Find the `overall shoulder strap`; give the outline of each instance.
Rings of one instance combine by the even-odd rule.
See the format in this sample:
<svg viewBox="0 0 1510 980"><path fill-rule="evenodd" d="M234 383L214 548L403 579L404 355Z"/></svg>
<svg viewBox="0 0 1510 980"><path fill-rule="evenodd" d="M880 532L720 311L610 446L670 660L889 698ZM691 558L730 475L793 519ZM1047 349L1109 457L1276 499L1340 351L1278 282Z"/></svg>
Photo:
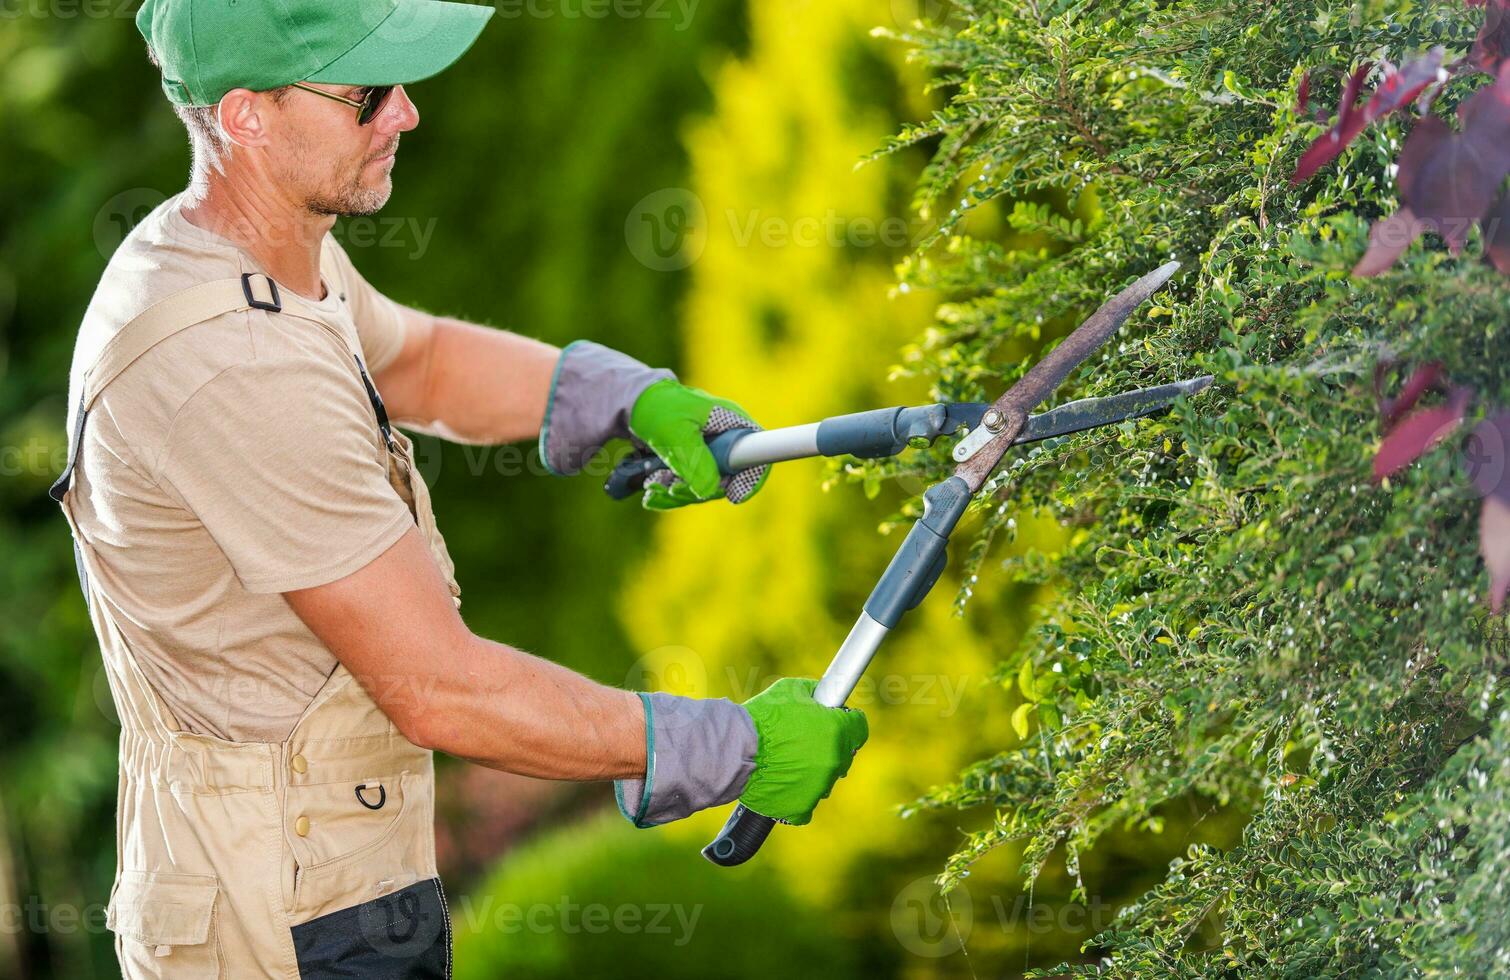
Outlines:
<svg viewBox="0 0 1510 980"><path fill-rule="evenodd" d="M254 309L295 316L327 326L320 314L295 294L283 295L274 280L263 274L248 273L243 276L206 282L175 293L143 310L106 342L83 378L65 469L49 490L49 495L68 511L66 500L77 464L87 416L99 394L129 366L161 342L194 325L228 313ZM368 375L359 353L351 351L387 446L394 446L384 405ZM76 568L86 603L90 605L88 573L75 528L74 548ZM326 272L329 288L340 288L333 273ZM328 267L322 255L322 269Z"/></svg>
<svg viewBox="0 0 1510 980"><path fill-rule="evenodd" d="M296 316L324 324L319 314L297 295L281 293L275 281L263 274L247 273L239 277L214 280L193 286L171 295L148 307L127 323L103 345L92 366L84 373L65 470L48 492L60 503L70 487L87 415L101 392L133 363L160 343L190 327L225 314L253 309Z"/></svg>
<svg viewBox="0 0 1510 980"><path fill-rule="evenodd" d="M319 321L318 314L295 295L281 293L275 281L262 274L247 273L239 277L209 281L180 291L148 307L119 330L102 348L93 365L85 374L82 393L82 405L87 410L103 390L129 366L160 343L187 328L225 314L258 308L273 313L281 312Z"/></svg>

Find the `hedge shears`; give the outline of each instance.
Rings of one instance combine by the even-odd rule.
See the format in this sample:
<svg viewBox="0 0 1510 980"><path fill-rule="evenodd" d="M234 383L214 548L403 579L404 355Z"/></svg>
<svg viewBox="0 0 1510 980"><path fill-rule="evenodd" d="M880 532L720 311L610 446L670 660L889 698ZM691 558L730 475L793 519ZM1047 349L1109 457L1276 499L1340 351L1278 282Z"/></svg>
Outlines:
<svg viewBox="0 0 1510 980"><path fill-rule="evenodd" d="M1107 302L993 403L952 403L879 409L829 418L810 424L768 430L734 429L709 437L709 448L726 476L750 467L815 456L888 457L963 431L952 451L954 473L923 493L924 509L869 596L860 615L816 686L815 701L838 708L848 699L889 631L928 594L947 564L947 541L974 495L982 489L1011 446L1044 440L1154 414L1170 407L1178 397L1198 393L1213 382L1209 376L1069 403L1033 416L1031 410L1052 396L1071 372L1107 341L1147 299L1181 267L1172 261L1141 278ZM725 826L701 853L723 867L743 864L759 850L776 822L737 803ZM627 456L610 475L604 490L618 500L637 494L649 474L667 466L656 454L644 449Z"/></svg>

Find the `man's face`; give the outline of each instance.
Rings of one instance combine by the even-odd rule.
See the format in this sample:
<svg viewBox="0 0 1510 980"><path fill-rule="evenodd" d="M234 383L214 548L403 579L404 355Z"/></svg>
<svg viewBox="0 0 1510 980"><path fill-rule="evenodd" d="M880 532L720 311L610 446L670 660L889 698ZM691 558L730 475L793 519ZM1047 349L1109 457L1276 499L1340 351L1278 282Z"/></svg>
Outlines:
<svg viewBox="0 0 1510 980"><path fill-rule="evenodd" d="M365 126L358 124L356 108L295 88L287 89L277 107L278 121L274 145L268 148L278 167L280 182L314 214L349 216L374 214L386 203L392 191L392 171L401 133L416 128L419 114L401 86L395 88L377 115ZM367 94L364 87L309 83L315 88L359 102Z"/></svg>

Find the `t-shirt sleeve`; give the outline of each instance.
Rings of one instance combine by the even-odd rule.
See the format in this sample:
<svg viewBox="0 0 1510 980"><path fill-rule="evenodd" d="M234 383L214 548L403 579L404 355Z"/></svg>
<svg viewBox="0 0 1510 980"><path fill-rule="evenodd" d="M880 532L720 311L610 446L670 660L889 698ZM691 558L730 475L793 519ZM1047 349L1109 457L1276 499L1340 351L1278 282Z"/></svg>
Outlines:
<svg viewBox="0 0 1510 980"><path fill-rule="evenodd" d="M326 584L358 570L386 551L415 521L388 479L383 448L374 415L354 371L335 359L297 362L275 358L242 363L227 369L199 388L175 415L157 474L159 484L195 515L218 544L245 588L254 593L283 592Z"/></svg>
<svg viewBox="0 0 1510 980"><path fill-rule="evenodd" d="M372 374L380 372L394 360L402 349L406 335L402 308L370 284L356 269L342 247L330 236L323 247L329 250L342 281L367 366Z"/></svg>

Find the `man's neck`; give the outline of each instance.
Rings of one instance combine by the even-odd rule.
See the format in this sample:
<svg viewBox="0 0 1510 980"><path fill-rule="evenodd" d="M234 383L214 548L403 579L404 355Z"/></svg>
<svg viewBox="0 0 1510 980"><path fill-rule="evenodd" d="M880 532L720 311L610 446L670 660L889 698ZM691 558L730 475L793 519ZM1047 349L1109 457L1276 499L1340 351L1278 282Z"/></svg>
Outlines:
<svg viewBox="0 0 1510 980"><path fill-rule="evenodd" d="M313 214L302 204L242 180L233 179L212 169L197 200L183 208L184 217L195 225L228 240L247 253L280 285L316 302L324 298L320 275L321 243L335 221L334 216Z"/></svg>

